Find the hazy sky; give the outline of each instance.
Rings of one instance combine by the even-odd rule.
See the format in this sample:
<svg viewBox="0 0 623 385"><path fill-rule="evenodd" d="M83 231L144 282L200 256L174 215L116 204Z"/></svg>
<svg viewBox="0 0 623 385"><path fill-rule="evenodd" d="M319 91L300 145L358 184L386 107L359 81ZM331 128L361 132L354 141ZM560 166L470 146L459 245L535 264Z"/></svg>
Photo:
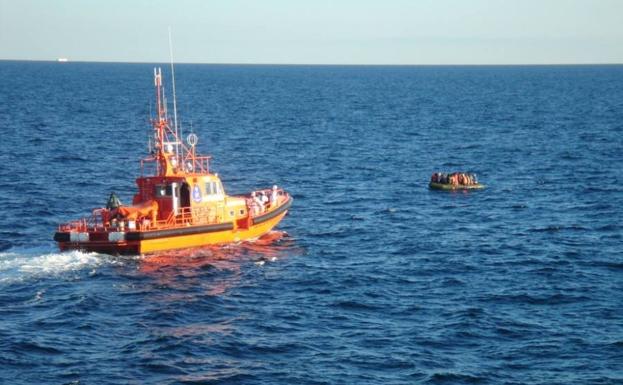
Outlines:
<svg viewBox="0 0 623 385"><path fill-rule="evenodd" d="M235 63L435 64L623 63L623 0L299 0L0 0L0 59L54 60L63 56L75 61L117 61L168 62L168 26L172 27L175 62Z"/></svg>

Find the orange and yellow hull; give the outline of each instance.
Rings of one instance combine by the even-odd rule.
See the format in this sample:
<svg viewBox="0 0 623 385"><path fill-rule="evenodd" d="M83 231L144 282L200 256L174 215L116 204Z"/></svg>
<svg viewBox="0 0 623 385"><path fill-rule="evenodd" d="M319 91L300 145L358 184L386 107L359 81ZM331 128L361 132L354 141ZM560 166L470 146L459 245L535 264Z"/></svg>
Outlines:
<svg viewBox="0 0 623 385"><path fill-rule="evenodd" d="M272 230L282 219L286 215L286 211L274 218L259 224L250 226L248 229L237 229L227 230L209 233L203 233L170 237L145 240L140 240L140 254L144 254L168 250L203 246L205 245L224 244L256 239Z"/></svg>

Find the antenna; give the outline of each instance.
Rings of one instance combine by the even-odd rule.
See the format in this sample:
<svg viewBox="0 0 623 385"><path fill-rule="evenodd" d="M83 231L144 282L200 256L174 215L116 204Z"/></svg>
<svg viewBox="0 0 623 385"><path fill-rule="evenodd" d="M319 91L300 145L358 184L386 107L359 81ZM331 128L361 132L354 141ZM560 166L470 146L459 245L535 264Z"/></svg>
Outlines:
<svg viewBox="0 0 623 385"><path fill-rule="evenodd" d="M172 80L173 96L174 120L174 125L175 133L176 137L179 137L178 134L177 107L176 109L176 96L175 77L173 61L172 36L171 38L171 28L169 25L168 30L169 44L170 56L170 60ZM179 156L179 143L176 146L176 155Z"/></svg>

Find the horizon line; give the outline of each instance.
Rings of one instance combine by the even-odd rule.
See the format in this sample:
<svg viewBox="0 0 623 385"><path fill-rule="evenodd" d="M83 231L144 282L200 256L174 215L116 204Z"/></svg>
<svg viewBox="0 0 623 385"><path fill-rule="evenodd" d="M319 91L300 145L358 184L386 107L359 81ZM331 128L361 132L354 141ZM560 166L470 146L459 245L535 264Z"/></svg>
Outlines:
<svg viewBox="0 0 623 385"><path fill-rule="evenodd" d="M341 63L299 63L259 62L255 63L245 62L197 62L193 61L185 62L174 62L175 65L183 64L202 65L237 65L260 66L359 66L401 66L405 67L426 66L610 66L623 65L623 62L596 62L572 63L568 62L552 63L431 63L427 64L419 63ZM126 61L104 60L73 60L63 57L54 59L0 59L0 62L49 62L62 64L77 63L125 64L170 64L170 62L162 61ZM66 59L61 61L58 59Z"/></svg>

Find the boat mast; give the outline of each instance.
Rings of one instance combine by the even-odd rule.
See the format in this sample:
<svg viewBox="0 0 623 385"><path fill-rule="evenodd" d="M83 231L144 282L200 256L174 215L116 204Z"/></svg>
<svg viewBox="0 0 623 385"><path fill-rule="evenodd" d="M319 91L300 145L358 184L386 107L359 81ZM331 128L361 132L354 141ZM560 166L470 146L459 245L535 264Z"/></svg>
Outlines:
<svg viewBox="0 0 623 385"><path fill-rule="evenodd" d="M166 135L165 131L167 123L166 110L166 105L164 101L164 90L162 84L162 77L161 68L154 68L154 83L156 90L156 100L157 118L153 120L153 122L155 133L155 140L156 154L154 154L157 161L157 175L166 175L168 170L167 149L165 149L165 139Z"/></svg>
<svg viewBox="0 0 623 385"><path fill-rule="evenodd" d="M176 140L176 156L180 161L179 152L179 141L178 122L177 117L176 98L176 94L175 75L173 61L172 39L171 34L171 28L169 25L168 29L169 45L170 57L170 61L172 81L173 97L174 119L174 128Z"/></svg>
<svg viewBox="0 0 623 385"><path fill-rule="evenodd" d="M180 137L180 127L178 127L175 82L172 48L171 32L169 27L169 43L171 63L171 69L173 93L173 122L171 122L168 113L168 103L165 94L165 89L162 83L162 72L160 67L154 68L154 82L156 90L156 98L157 118L151 120L154 130L154 153L151 159L157 162L156 175L163 176L171 176L184 174L188 172L197 172L197 170L202 170L202 172L209 172L208 163L209 157L202 157L201 164L197 165L197 159L194 147L197 142L196 135L191 134L192 138L188 140L190 148L183 143Z"/></svg>

